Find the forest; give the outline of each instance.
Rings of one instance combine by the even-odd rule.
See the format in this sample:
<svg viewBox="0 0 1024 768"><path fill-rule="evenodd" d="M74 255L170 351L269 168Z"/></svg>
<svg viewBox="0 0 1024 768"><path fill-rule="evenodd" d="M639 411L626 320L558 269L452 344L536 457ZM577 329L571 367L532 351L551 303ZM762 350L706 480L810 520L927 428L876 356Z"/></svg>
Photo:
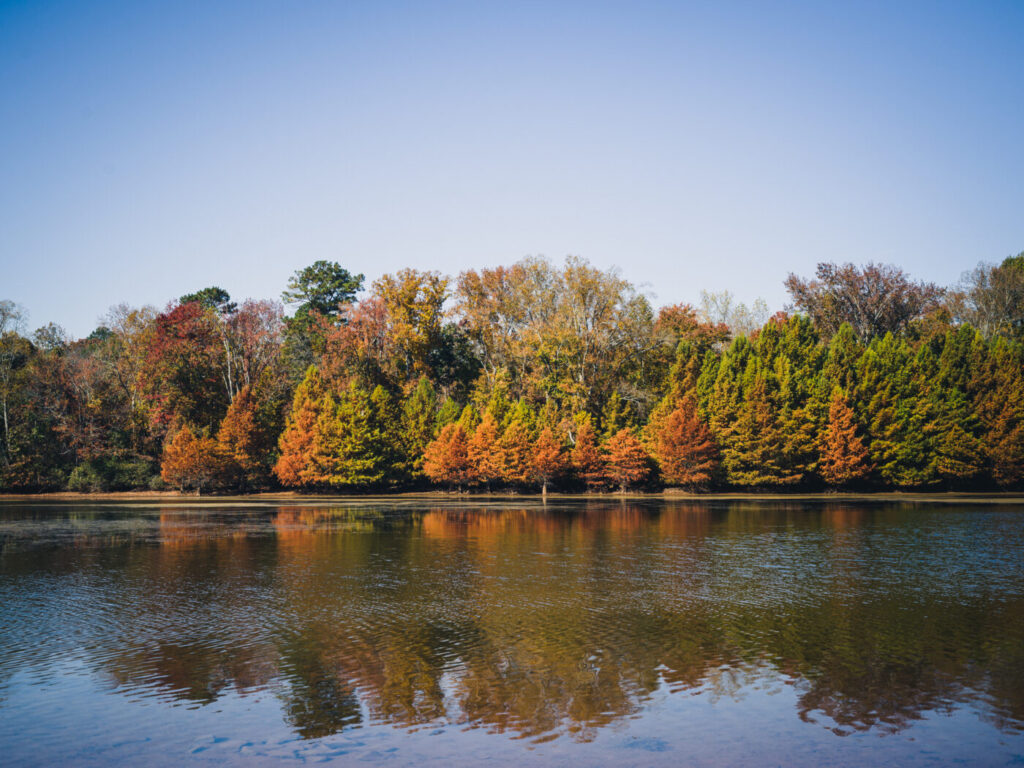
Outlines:
<svg viewBox="0 0 1024 768"><path fill-rule="evenodd" d="M75 341L53 323L28 333L22 308L0 300L0 492L146 490L240 493L292 489L307 492L377 492L438 489L515 492L645 490L1007 490L1024 488L1024 253L967 271L955 287L916 281L892 265L819 264L813 276L788 275L789 306L771 317L763 303L737 304L729 293L703 293L699 307L679 304L659 307L616 270L602 270L575 256L560 264L538 257L453 276L407 268L364 286L364 278L333 262L319 261L293 274L279 300L235 300L221 287L208 287L180 297L163 308L113 306L89 336Z"/></svg>

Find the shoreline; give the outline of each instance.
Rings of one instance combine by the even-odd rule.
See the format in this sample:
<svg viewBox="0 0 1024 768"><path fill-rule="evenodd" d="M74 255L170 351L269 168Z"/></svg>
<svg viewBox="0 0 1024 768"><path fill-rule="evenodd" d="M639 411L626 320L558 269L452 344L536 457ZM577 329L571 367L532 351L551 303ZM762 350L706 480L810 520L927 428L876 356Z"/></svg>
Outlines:
<svg viewBox="0 0 1024 768"><path fill-rule="evenodd" d="M117 502L122 501L206 504L278 501L291 504L305 501L319 503L335 501L341 503L427 500L456 502L519 501L537 502L550 501L681 501L700 502L729 501L882 502L980 503L985 504L1024 504L1024 492L911 492L887 491L868 493L769 493L733 492L696 493L667 489L661 492L601 493L548 493L546 497L539 493L520 494L506 493L429 491L370 494L306 494L290 491L224 495L207 495L183 494L173 491L115 491L88 493L64 491L22 494L0 494L0 502L39 501Z"/></svg>

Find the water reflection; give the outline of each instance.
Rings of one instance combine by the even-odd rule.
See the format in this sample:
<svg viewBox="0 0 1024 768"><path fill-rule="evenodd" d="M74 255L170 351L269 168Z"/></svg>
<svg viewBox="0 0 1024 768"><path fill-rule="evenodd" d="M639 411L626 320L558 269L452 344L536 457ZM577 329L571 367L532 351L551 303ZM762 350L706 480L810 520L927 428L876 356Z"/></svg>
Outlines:
<svg viewBox="0 0 1024 768"><path fill-rule="evenodd" d="M927 509L897 506L613 503L583 505L408 508L380 505L136 509L3 508L0 512L2 627L0 631L0 679L30 670L40 682L55 675L58 660L77 657L105 686L126 696L206 707L229 692L243 696L269 691L279 699L283 718L300 738L314 739L377 722L409 729L452 723L536 741L565 736L586 742L610 724L647 713L655 695L696 695L740 700L755 686L794 686L798 719L843 734L861 731L897 732L930 713L968 707L1004 733L1020 733L1024 717L1024 522L1018 509Z"/></svg>

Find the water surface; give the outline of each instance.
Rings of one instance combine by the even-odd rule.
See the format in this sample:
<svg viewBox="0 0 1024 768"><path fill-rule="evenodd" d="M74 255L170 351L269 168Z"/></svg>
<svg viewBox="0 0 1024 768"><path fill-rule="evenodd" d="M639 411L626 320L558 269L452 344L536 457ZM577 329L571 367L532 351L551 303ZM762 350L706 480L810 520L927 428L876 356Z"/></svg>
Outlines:
<svg viewBox="0 0 1024 768"><path fill-rule="evenodd" d="M404 499L400 502L109 504L0 503L0 752L5 763L23 765L295 764L328 760L388 765L708 765L1019 764L1024 761L1024 506L979 504L579 502L452 502Z"/></svg>

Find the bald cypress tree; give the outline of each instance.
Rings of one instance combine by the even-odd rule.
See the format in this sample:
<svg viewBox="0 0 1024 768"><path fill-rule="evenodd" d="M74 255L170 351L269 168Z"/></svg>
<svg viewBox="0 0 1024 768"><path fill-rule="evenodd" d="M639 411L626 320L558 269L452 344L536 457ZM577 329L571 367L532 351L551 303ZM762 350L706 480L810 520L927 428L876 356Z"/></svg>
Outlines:
<svg viewBox="0 0 1024 768"><path fill-rule="evenodd" d="M325 394L322 379L316 367L310 366L295 391L290 412L279 440L280 455L273 470L279 481L286 486L300 486L314 484L315 469L313 459L317 425L324 407L323 400Z"/></svg>
<svg viewBox="0 0 1024 768"><path fill-rule="evenodd" d="M605 465L608 478L619 487L624 494L628 487L642 482L650 476L650 456L632 430L625 428L608 438L605 447Z"/></svg>
<svg viewBox="0 0 1024 768"><path fill-rule="evenodd" d="M828 424L822 441L819 468L822 477L827 484L834 487L847 487L854 484L866 481L870 474L870 466L867 447L859 434L855 417L842 390L838 386L834 389L829 409Z"/></svg>
<svg viewBox="0 0 1024 768"><path fill-rule="evenodd" d="M500 479L502 475L502 459L499 448L499 441L500 437L497 422L489 409L484 414L480 423L473 432L468 442L469 477L471 482L483 485L489 488L490 484Z"/></svg>
<svg viewBox="0 0 1024 768"><path fill-rule="evenodd" d="M544 427L541 431L533 446L530 473L533 480L540 483L542 487L542 494L546 495L550 483L560 477L566 470L568 463L563 442L556 437L551 427Z"/></svg>
<svg viewBox="0 0 1024 768"><path fill-rule="evenodd" d="M470 479L470 466L468 456L468 438L462 425L457 422L443 426L435 439L425 449L423 469L425 475L434 483L460 488Z"/></svg>
<svg viewBox="0 0 1024 768"><path fill-rule="evenodd" d="M779 426L765 376L757 374L745 394L736 423L722 449L722 462L727 474L727 481L733 485L749 488L763 488L794 485L803 479L803 473L794 471L785 465L785 436Z"/></svg>
<svg viewBox="0 0 1024 768"><path fill-rule="evenodd" d="M405 470L411 479L423 478L423 455L427 445L433 440L436 433L436 423L438 414L437 397L433 385L427 377L421 376L416 385L403 404L401 419L401 435Z"/></svg>
<svg viewBox="0 0 1024 768"><path fill-rule="evenodd" d="M507 426L498 443L499 455L499 467L501 479L507 483L516 484L529 482L532 474L533 454L533 442L526 426L520 420L514 420Z"/></svg>
<svg viewBox="0 0 1024 768"><path fill-rule="evenodd" d="M685 396L677 408L661 421L653 435L652 452L658 463L663 477L667 483L687 487L702 487L710 483L717 465L717 448L708 428L698 415L693 400Z"/></svg>
<svg viewBox="0 0 1024 768"><path fill-rule="evenodd" d="M578 479L585 483L588 489L595 489L605 484L607 480L603 455L589 416L584 416L580 421L576 431L575 444L571 453L570 463L574 473Z"/></svg>

